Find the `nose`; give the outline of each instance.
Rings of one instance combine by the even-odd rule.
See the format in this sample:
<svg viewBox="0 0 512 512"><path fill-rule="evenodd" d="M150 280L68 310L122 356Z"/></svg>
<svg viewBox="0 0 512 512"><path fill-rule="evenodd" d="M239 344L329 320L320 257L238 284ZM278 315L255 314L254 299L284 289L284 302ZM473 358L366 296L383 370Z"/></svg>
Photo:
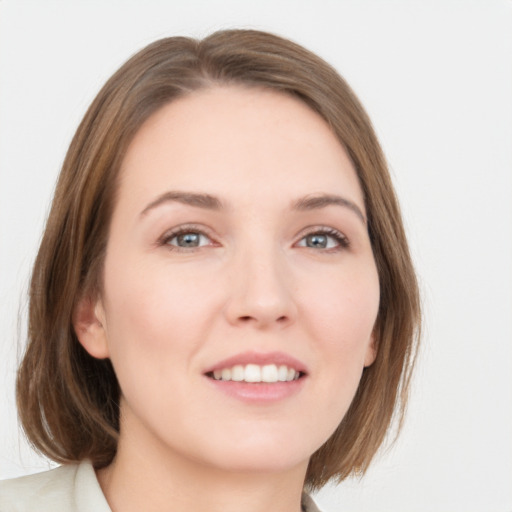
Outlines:
<svg viewBox="0 0 512 512"><path fill-rule="evenodd" d="M251 325L255 328L260 329L282 328L292 324L297 316L297 308L293 292L293 279L284 259L268 250L265 255L250 252L243 257L239 258L237 263L233 265L229 287L230 293L225 310L228 321L233 325Z"/></svg>

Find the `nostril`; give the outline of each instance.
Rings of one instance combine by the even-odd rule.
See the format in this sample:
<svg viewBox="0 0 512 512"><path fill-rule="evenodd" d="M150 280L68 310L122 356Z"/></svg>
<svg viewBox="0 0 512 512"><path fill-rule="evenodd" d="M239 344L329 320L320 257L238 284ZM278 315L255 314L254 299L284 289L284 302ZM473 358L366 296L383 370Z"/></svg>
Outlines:
<svg viewBox="0 0 512 512"><path fill-rule="evenodd" d="M246 323L257 319L255 317L248 315L244 315L246 316L240 316L239 319L241 322ZM276 320L277 323L286 323L288 319L289 318L285 315L278 317Z"/></svg>

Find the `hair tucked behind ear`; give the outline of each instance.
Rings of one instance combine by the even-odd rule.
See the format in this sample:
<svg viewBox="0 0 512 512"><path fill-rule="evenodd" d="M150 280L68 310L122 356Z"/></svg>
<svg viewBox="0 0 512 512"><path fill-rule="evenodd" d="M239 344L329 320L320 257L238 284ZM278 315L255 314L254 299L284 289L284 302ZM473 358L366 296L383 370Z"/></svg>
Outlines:
<svg viewBox="0 0 512 512"><path fill-rule="evenodd" d="M214 85L233 84L271 89L299 98L325 119L351 158L364 193L371 242L378 270L381 290L380 306L375 332L378 350L374 364L365 370L357 393L347 414L331 438L312 456L305 483L311 488L318 488L332 478L341 480L356 470L365 470L382 442L394 415L402 417L415 354L420 321L419 294L399 209L381 149L366 113L346 82L323 60L296 44L271 34L248 30L233 30L216 33L200 41L182 37L166 38L151 44L127 61L108 81L90 106L71 143L60 174L47 224L33 271L30 292L28 344L18 375L17 398L20 417L26 433L36 449L58 462L70 462L89 458L97 468L109 464L115 455L119 429L119 387L110 360L91 358L81 346L72 327L73 314L80 299L94 300L101 293L102 269L110 220L116 197L116 184L120 165L128 145L140 126L158 109L177 98Z"/></svg>

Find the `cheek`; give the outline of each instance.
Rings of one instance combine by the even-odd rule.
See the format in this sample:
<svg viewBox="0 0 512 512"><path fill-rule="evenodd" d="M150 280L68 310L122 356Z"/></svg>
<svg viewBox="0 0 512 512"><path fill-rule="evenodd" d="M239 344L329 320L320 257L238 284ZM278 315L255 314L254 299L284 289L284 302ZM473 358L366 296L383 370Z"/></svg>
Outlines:
<svg viewBox="0 0 512 512"><path fill-rule="evenodd" d="M187 395L186 385L198 377L194 375L194 358L202 348L214 321L216 296L213 288L219 288L206 276L199 276L199 280L191 280L191 274L184 269L178 272L154 264L145 266L132 264L114 265L107 268L105 284L105 305L110 356L126 403L140 417L151 418L154 410L163 416L162 387L172 389L173 393L166 394L165 406L169 412L184 407L179 398ZM155 417L153 421L157 424L159 420Z"/></svg>
<svg viewBox="0 0 512 512"><path fill-rule="evenodd" d="M106 273L105 290L105 306L107 314L107 334L111 356L117 371L122 372L122 366L131 366L153 368L161 368L181 365L185 367L188 361L199 348L212 324L215 298L214 290L218 288L210 276L197 276L197 269L193 280L185 268L178 271L155 264L143 266L131 263L124 265L111 265Z"/></svg>
<svg viewBox="0 0 512 512"><path fill-rule="evenodd" d="M373 263L365 265L354 265L340 271L335 269L313 279L309 277L298 289L308 290L305 294L301 294L303 309L308 315L309 320L318 338L340 350L355 350L365 347L371 336L379 308L380 293L378 276L375 266Z"/></svg>
<svg viewBox="0 0 512 512"><path fill-rule="evenodd" d="M202 309L207 309L211 289L216 286L208 275L200 276L196 267L193 274L187 270L186 266L177 269L158 261L148 263L132 263L117 265L111 265L106 274L105 286L110 315L131 328L135 327L143 332L159 330L169 333L169 326L177 327L188 320L193 318L197 319L198 315L202 313Z"/></svg>
<svg viewBox="0 0 512 512"><path fill-rule="evenodd" d="M329 397L334 405L343 412L348 406L358 386L368 355L373 353L373 331L378 311L380 294L378 276L374 265L367 265L357 272L357 267L346 273L334 272L323 280L323 286L309 285L309 294L303 297L304 324L314 342L313 349L319 362L320 371L325 374L325 378L321 379L322 388L319 393Z"/></svg>

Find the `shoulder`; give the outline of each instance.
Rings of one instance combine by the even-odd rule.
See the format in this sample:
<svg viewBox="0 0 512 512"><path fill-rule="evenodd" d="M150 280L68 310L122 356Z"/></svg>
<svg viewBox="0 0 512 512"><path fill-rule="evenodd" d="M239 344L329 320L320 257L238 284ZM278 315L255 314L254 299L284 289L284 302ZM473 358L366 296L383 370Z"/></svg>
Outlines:
<svg viewBox="0 0 512 512"><path fill-rule="evenodd" d="M0 512L23 512L37 509L46 511L52 509L57 511L71 510L73 489L73 485L79 465L66 465L52 470L0 482Z"/></svg>
<svg viewBox="0 0 512 512"><path fill-rule="evenodd" d="M0 512L80 512L88 510L94 510L98 512L111 512L98 484L93 467L89 462L85 461L79 464L65 465L52 470L0 482Z"/></svg>
<svg viewBox="0 0 512 512"><path fill-rule="evenodd" d="M303 493L302 498L302 510L305 512L321 512L311 497L311 496L306 493Z"/></svg>

